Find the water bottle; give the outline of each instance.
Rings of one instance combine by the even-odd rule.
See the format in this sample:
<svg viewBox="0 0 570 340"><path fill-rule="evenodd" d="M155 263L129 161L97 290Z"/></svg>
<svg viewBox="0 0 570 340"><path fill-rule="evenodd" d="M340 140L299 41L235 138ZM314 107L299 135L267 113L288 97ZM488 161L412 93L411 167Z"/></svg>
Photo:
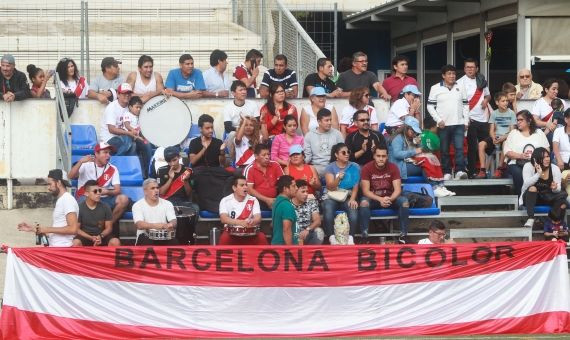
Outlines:
<svg viewBox="0 0 570 340"><path fill-rule="evenodd" d="M217 227L213 227L210 231L209 236L210 245L218 245L220 236L220 231Z"/></svg>

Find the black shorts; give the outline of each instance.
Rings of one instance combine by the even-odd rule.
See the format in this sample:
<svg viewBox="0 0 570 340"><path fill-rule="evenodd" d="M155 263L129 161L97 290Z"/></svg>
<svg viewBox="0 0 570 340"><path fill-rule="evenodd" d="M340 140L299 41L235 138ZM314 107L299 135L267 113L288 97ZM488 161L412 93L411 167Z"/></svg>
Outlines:
<svg viewBox="0 0 570 340"><path fill-rule="evenodd" d="M93 241L90 239L85 238L79 235L74 236L74 240L80 240L83 246L93 246ZM101 246L107 246L109 242L114 236L113 234L109 234L102 239ZM93 235L91 236L96 236L94 235Z"/></svg>
<svg viewBox="0 0 570 340"><path fill-rule="evenodd" d="M483 140L486 144L485 153L488 155L493 155L493 154L497 148L498 147L500 151L502 149L502 145L503 143L496 145L493 143L493 139L489 136Z"/></svg>

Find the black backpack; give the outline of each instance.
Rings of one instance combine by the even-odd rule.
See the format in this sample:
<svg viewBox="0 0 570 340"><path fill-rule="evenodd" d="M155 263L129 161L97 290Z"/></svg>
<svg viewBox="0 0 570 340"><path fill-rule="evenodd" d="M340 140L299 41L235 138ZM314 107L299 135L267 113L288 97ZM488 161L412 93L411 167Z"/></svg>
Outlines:
<svg viewBox="0 0 570 340"><path fill-rule="evenodd" d="M421 189L421 193L413 192L407 192L405 193L407 198L408 198L409 206L411 208L427 208L431 207L433 203L433 199L428 193L426 189L422 187Z"/></svg>

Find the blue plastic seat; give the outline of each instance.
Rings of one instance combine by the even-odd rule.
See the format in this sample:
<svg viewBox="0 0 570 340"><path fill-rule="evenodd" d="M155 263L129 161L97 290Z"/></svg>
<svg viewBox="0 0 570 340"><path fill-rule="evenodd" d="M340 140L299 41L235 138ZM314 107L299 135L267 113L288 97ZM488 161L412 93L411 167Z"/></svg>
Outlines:
<svg viewBox="0 0 570 340"><path fill-rule="evenodd" d="M535 213L544 213L546 214L550 212L551 208L550 206L541 205L537 205L536 207L535 205Z"/></svg>
<svg viewBox="0 0 570 340"><path fill-rule="evenodd" d="M132 201L134 203L144 197L144 193L142 187L138 186L124 186L126 187L121 187L121 192L130 198ZM132 220L133 216L131 211L130 211L123 213L122 219L128 220Z"/></svg>
<svg viewBox="0 0 570 340"><path fill-rule="evenodd" d="M111 159L111 164L115 165L118 168L120 176L120 181L122 186L138 186L142 185L143 179L142 172L139 159L137 156L112 156Z"/></svg>
<svg viewBox="0 0 570 340"><path fill-rule="evenodd" d="M408 178L401 181L404 183L426 183L426 181L425 177L421 176L408 176Z"/></svg>
<svg viewBox="0 0 570 340"><path fill-rule="evenodd" d="M90 125L71 125L71 144L72 155L86 155L94 153L94 148L97 143L97 139L96 130L94 126Z"/></svg>
<svg viewBox="0 0 570 340"><path fill-rule="evenodd" d="M194 138L200 136L200 129L198 125L196 124L192 124L188 134L188 138Z"/></svg>
<svg viewBox="0 0 570 340"><path fill-rule="evenodd" d="M407 183L403 185L403 190L405 191L421 193L423 187L427 192L433 199L432 206L427 208L410 208L410 216L419 216L440 215L440 209L436 206L435 202L435 198L432 186L430 184L420 183Z"/></svg>
<svg viewBox="0 0 570 340"><path fill-rule="evenodd" d="M397 211L393 209L372 209L371 212L371 217L388 217L397 216Z"/></svg>

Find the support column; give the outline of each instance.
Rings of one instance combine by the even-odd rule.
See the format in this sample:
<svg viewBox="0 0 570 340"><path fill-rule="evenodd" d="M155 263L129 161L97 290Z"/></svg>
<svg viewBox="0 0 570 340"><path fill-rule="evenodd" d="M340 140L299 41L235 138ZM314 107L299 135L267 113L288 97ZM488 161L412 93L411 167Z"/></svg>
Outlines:
<svg viewBox="0 0 570 340"><path fill-rule="evenodd" d="M486 52L487 46L485 38L485 33L488 28L486 19L488 14L484 13L480 13L480 27L479 40L480 44L479 53L480 51L479 58L479 62L480 64L479 69L480 73L484 75L489 82L489 78L490 74L489 73L489 63L486 59Z"/></svg>
<svg viewBox="0 0 570 340"><path fill-rule="evenodd" d="M447 27L447 64L454 65L454 59L455 55L454 51L455 45L454 46L453 28L453 24L448 22Z"/></svg>

